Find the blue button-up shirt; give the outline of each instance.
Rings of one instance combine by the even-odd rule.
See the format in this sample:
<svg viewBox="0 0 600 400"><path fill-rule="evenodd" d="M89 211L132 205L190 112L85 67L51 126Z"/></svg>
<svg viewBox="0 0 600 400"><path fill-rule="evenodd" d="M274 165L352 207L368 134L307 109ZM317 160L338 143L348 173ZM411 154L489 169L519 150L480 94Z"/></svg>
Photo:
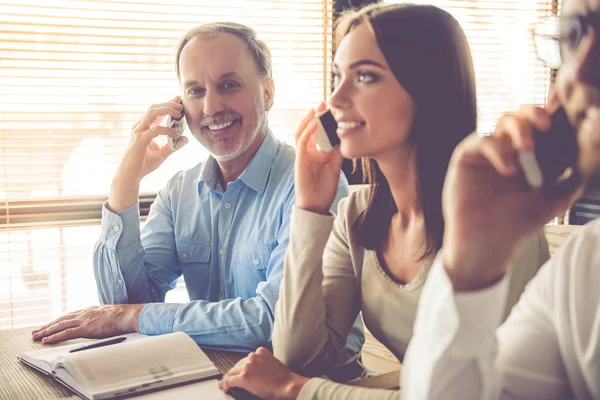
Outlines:
<svg viewBox="0 0 600 400"><path fill-rule="evenodd" d="M103 206L102 233L95 249L94 268L100 299L103 304L146 303L139 317L139 331L150 336L183 330L202 346L218 349L249 351L270 342L274 323L274 313L283 272L284 258L290 235L290 217L294 200L294 149L278 140L269 132L255 155L239 178L228 184L225 192L221 189L218 178L219 171L217 161L211 157L194 168L177 173L158 194L150 210L144 229L140 232L139 209L137 204L115 214ZM191 302L184 304L164 303L166 293L175 287L177 279L183 275ZM339 361L359 353L363 342L362 326L355 324ZM332 210L337 211L337 202L348 194L348 183L342 175Z"/></svg>

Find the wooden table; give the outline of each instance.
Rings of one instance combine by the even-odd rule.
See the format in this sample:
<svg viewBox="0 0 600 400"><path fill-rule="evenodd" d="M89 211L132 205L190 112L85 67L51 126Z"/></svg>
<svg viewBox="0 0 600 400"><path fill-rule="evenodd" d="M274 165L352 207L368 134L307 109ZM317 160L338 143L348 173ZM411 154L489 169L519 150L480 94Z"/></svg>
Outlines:
<svg viewBox="0 0 600 400"><path fill-rule="evenodd" d="M26 351L47 347L38 342L32 341L31 336L32 327L10 330L0 330L0 400L16 400L27 399L36 400L66 398L72 397L74 395L55 382L51 379L37 372L18 361L17 356ZM355 381L352 385L367 387L391 389L398 387L399 377L399 370L387 374ZM246 355L242 353L204 350L223 375L236 363ZM231 395L237 399L242 400L259 399L247 392L236 388ZM58 344L62 345L85 341L85 339L79 339Z"/></svg>

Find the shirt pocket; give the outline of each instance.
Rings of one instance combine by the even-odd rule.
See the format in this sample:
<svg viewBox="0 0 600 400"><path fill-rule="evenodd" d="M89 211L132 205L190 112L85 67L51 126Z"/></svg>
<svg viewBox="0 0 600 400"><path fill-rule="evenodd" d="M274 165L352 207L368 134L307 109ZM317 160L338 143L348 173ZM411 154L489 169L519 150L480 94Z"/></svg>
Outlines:
<svg viewBox="0 0 600 400"><path fill-rule="evenodd" d="M187 242L178 246L178 255L179 261L183 264L206 264L210 262L212 248L209 244L189 242Z"/></svg>
<svg viewBox="0 0 600 400"><path fill-rule="evenodd" d="M256 271L263 271L267 269L272 252L276 246L267 245L245 244L237 244L234 248L234 263L239 267L246 268L250 268Z"/></svg>
<svg viewBox="0 0 600 400"><path fill-rule="evenodd" d="M182 274L184 278L187 292L191 300L209 299L212 282L216 278L212 272L210 266L212 248L209 244L194 242L183 242L178 248L178 258L182 267Z"/></svg>

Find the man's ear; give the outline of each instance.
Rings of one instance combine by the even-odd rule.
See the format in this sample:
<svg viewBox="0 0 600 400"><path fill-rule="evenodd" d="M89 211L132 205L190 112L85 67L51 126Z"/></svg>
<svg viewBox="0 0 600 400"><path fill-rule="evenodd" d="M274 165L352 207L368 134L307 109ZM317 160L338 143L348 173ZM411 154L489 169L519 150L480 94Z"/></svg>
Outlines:
<svg viewBox="0 0 600 400"><path fill-rule="evenodd" d="M274 101L274 91L275 93L274 83L273 79L269 78L264 80L264 95L265 107L266 111L270 111L273 105Z"/></svg>

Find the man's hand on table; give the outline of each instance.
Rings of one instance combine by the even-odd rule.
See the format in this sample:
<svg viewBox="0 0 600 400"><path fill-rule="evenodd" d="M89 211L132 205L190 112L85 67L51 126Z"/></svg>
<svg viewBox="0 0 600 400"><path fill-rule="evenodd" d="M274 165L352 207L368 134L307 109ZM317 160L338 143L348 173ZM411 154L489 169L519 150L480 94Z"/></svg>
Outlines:
<svg viewBox="0 0 600 400"><path fill-rule="evenodd" d="M126 304L122 305L112 305L91 307L67 314L39 328L32 331L32 338L37 341L41 340L43 344L51 344L77 338L104 338L127 333L137 332L139 328L139 316L144 304Z"/></svg>

